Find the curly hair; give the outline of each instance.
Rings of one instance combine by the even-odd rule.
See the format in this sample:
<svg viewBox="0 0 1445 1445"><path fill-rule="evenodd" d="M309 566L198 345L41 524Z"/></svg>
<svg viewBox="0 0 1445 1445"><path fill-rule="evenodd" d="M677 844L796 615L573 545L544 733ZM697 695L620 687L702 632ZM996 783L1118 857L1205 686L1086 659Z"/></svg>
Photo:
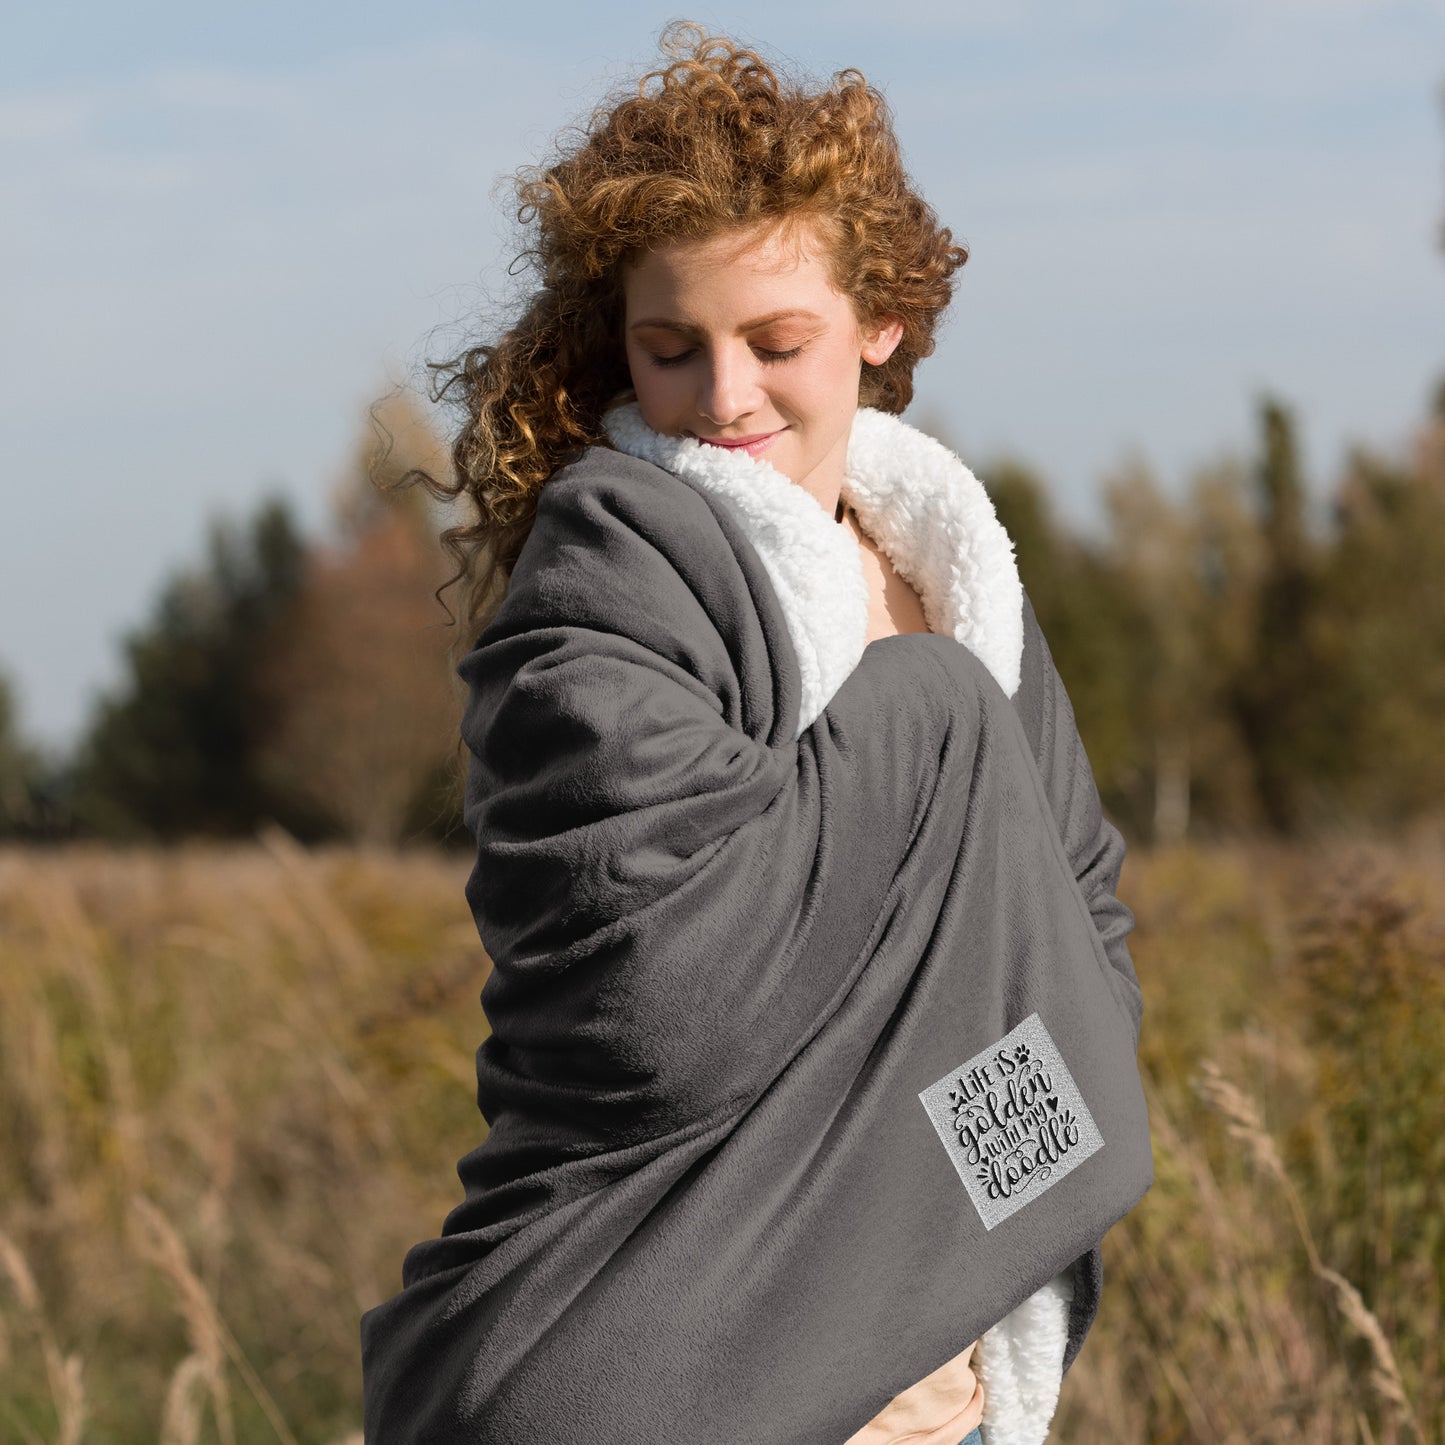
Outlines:
<svg viewBox="0 0 1445 1445"><path fill-rule="evenodd" d="M430 363L433 401L460 402L464 420L452 448L453 480L447 485L421 474L434 496L454 498L465 492L477 508L477 522L447 529L441 540L461 569L444 586L463 579L466 636L456 639L456 658L495 609L533 520L541 486L566 458L587 445L606 445L601 416L631 385L621 338L624 269L648 247L756 225L812 223L826 240L833 280L863 323L896 316L903 338L885 363L862 366L858 403L898 414L910 403L916 362L933 352L935 324L952 297L953 275L969 257L914 189L903 164L886 101L856 69L840 70L825 87L781 78L757 53L682 20L663 30L659 48L671 62L599 104L587 124L563 131L555 159L517 172L518 221L532 233L523 255L541 281L517 322L495 342L473 346L448 361Z"/></svg>

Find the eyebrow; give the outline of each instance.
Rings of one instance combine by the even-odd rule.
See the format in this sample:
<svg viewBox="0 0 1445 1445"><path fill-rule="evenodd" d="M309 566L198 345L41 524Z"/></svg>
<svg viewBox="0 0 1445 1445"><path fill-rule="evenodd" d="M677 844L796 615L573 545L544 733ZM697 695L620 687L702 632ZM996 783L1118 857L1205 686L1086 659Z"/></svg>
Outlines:
<svg viewBox="0 0 1445 1445"><path fill-rule="evenodd" d="M815 313L801 309L786 309L741 323L738 331L750 331L780 320L798 318L819 322L824 318ZM701 328L667 318L644 318L635 322L629 327L630 331L646 328L658 329L685 335L699 334Z"/></svg>

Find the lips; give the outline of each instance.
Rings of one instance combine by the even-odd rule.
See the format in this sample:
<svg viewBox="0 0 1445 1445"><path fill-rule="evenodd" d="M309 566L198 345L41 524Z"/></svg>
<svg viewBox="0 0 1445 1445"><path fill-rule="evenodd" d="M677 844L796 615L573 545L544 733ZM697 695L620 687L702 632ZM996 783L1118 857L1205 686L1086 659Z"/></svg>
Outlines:
<svg viewBox="0 0 1445 1445"><path fill-rule="evenodd" d="M700 442L731 451L743 451L752 456L756 456L766 449L786 428L773 432L733 438L713 438L702 436L695 437Z"/></svg>

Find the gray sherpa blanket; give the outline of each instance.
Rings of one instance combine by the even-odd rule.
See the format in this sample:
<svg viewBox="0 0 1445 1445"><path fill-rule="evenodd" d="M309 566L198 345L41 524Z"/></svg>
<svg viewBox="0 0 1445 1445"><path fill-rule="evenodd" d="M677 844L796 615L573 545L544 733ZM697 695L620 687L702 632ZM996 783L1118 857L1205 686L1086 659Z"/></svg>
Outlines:
<svg viewBox="0 0 1445 1445"><path fill-rule="evenodd" d="M1136 1055L1142 1002L1125 941L1134 919L1115 896L1124 845L1104 816L1070 706L984 488L952 453L892 416L860 410L851 437L843 495L923 603L930 631L866 641L867 595L856 542L811 496L758 459L650 432L632 404L608 414L611 448L591 447L547 481L503 606L458 669L471 688L462 730L472 753L464 811L478 850L466 891L493 968L480 997L492 1031L477 1053L478 1103L491 1132L457 1167L466 1197L403 1261L402 1290L361 1316L365 1438L372 1445L733 1442L839 1445L897 1395L980 1337L989 1445L1038 1442L1099 1302L1099 1240L1150 1187L1153 1163Z"/></svg>

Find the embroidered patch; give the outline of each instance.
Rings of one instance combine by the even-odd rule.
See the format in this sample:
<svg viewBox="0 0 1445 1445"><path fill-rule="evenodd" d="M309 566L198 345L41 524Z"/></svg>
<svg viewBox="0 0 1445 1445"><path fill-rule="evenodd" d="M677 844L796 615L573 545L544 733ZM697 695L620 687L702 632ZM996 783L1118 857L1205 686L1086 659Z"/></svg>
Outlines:
<svg viewBox="0 0 1445 1445"><path fill-rule="evenodd" d="M1033 1013L1005 1036L921 1092L919 1096L985 1226L990 1230L1046 1191L1103 1146L1104 1141L1064 1061L1037 1013Z"/></svg>

